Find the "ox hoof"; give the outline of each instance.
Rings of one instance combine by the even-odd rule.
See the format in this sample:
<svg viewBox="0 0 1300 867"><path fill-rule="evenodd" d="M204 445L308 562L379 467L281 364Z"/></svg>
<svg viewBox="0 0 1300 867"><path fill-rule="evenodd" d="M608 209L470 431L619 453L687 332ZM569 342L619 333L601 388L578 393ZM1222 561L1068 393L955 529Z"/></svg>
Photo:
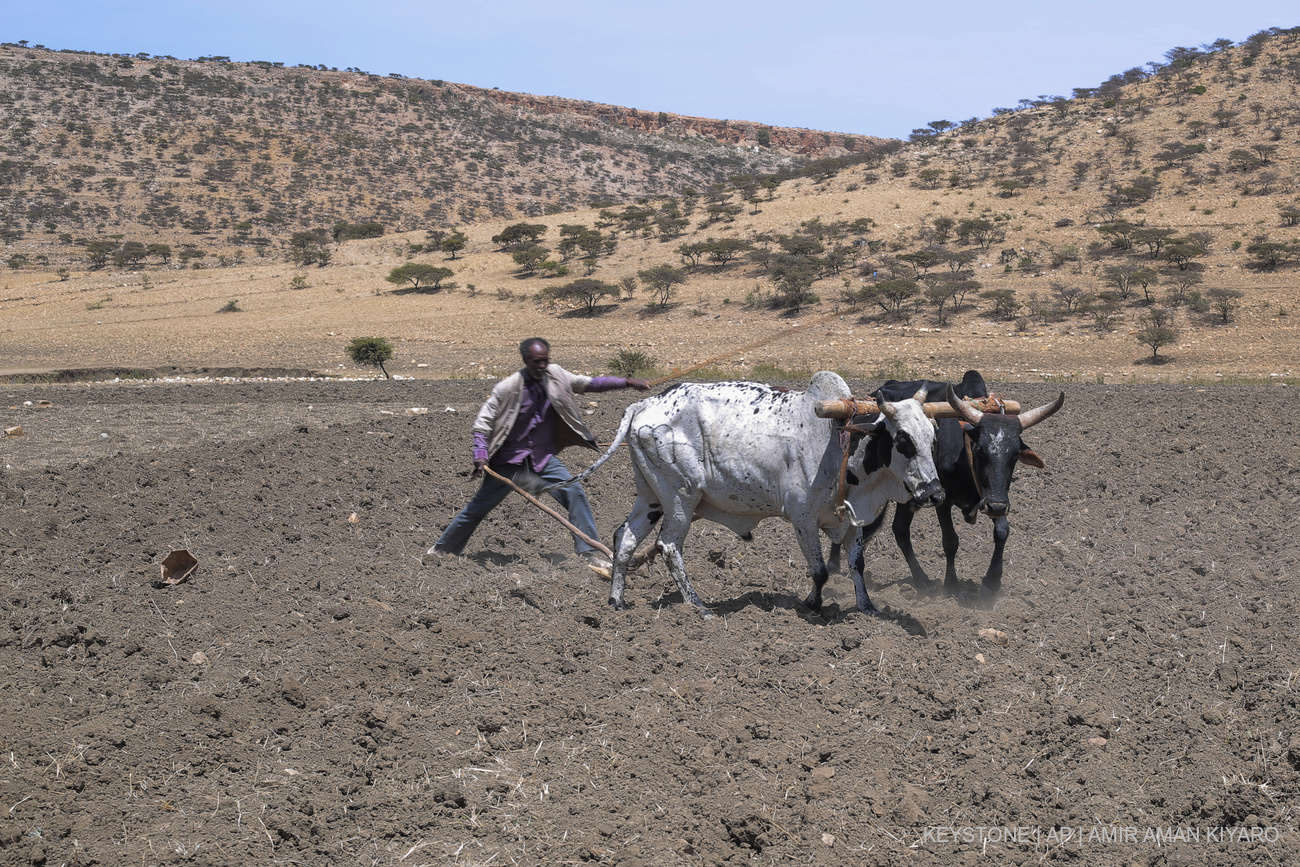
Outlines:
<svg viewBox="0 0 1300 867"><path fill-rule="evenodd" d="M627 611L627 606L625 602L612 597L607 600L609 604L614 610L621 611Z"/></svg>
<svg viewBox="0 0 1300 867"><path fill-rule="evenodd" d="M982 588L978 591L973 593L965 592L957 592L952 595L961 607L977 610L990 611L995 609L998 599L998 594L989 592Z"/></svg>
<svg viewBox="0 0 1300 867"><path fill-rule="evenodd" d="M943 586L937 580L923 579L911 581L911 585L918 595L925 597L931 597L937 595Z"/></svg>
<svg viewBox="0 0 1300 867"><path fill-rule="evenodd" d="M979 590L977 596L973 601L974 606L986 610L993 610L996 606L1000 593L1000 588L992 588L982 585Z"/></svg>

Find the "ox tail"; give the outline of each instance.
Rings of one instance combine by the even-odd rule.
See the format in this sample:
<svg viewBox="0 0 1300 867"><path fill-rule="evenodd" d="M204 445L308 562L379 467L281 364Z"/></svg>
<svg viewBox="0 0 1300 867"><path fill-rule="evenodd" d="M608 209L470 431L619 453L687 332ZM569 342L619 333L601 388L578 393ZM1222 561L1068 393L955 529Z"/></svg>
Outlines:
<svg viewBox="0 0 1300 867"><path fill-rule="evenodd" d="M555 489L582 483L611 457L615 453L626 437L631 425L637 406L633 405L626 410L614 439L606 452L583 471L568 481L545 486L534 492L538 495L549 492Z"/></svg>

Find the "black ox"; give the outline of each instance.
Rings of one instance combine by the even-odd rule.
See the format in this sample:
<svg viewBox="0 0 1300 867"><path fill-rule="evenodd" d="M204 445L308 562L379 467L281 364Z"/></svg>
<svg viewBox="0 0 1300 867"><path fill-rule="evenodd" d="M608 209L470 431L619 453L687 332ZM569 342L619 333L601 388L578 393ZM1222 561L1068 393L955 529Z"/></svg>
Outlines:
<svg viewBox="0 0 1300 867"><path fill-rule="evenodd" d="M961 417L938 420L935 463L944 494L936 508L946 560L944 589L952 594L958 587L955 563L959 542L952 515L953 506L959 508L966 522L973 525L982 511L992 519L994 527L994 552L981 586L981 596L990 601L1001 589L1004 547L1009 534L1008 514L1010 510L1009 488L1017 462L1043 469L1044 461L1021 440L1022 432L1054 415L1064 405L1064 391L1052 402L1016 415L979 411L959 398L989 397L986 385L979 371L969 370L957 386L935 381L887 381L874 393L877 398L900 400L924 388L931 394L943 394ZM892 526L894 537L910 568L913 583L919 590L930 591L934 586L917 559L911 542L911 526L919 505L909 503L897 505ZM863 529L863 542L879 527L879 522ZM862 558L862 544L858 544L855 559ZM859 571L863 564L853 563Z"/></svg>

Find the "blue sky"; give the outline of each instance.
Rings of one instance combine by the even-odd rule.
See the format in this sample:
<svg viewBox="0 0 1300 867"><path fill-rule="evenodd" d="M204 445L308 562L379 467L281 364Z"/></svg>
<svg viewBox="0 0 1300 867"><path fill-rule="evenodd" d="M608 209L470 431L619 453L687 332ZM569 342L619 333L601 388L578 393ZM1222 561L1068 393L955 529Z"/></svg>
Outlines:
<svg viewBox="0 0 1300 867"><path fill-rule="evenodd" d="M182 59L210 56L330 66L616 104L639 109L900 138L934 120L959 121L1040 96L1068 96L1075 87L1093 87L1115 73L1161 59L1174 46L1196 47L1223 37L1237 42L1265 28L1300 26L1300 9L1293 0L1182 0L1085 0L1069 3L1050 0L958 0L828 2L824 0L646 0L636 3L581 0L446 2L439 0L313 0L137 0L129 3L77 0L0 0L0 40L99 52L171 55Z"/></svg>

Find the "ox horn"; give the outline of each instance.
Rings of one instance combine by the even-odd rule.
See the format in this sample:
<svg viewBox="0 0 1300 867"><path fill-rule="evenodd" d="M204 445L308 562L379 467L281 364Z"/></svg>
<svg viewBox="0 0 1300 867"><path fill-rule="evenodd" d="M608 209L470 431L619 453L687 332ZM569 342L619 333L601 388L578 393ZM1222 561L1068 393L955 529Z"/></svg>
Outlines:
<svg viewBox="0 0 1300 867"><path fill-rule="evenodd" d="M895 403L887 401L882 398L878 400L879 411L892 421L896 418L897 408ZM919 402L924 406L927 396L927 390L923 385L911 398Z"/></svg>
<svg viewBox="0 0 1300 867"><path fill-rule="evenodd" d="M1019 416L1021 421L1022 429L1027 429L1040 422L1050 417L1062 408L1065 398L1063 390L1056 400L1048 404L1043 405L1026 412L1022 412Z"/></svg>
<svg viewBox="0 0 1300 867"><path fill-rule="evenodd" d="M972 425L978 425L983 415L981 411L973 407L966 401L957 397L951 383L946 388L946 397L948 402L961 418Z"/></svg>

